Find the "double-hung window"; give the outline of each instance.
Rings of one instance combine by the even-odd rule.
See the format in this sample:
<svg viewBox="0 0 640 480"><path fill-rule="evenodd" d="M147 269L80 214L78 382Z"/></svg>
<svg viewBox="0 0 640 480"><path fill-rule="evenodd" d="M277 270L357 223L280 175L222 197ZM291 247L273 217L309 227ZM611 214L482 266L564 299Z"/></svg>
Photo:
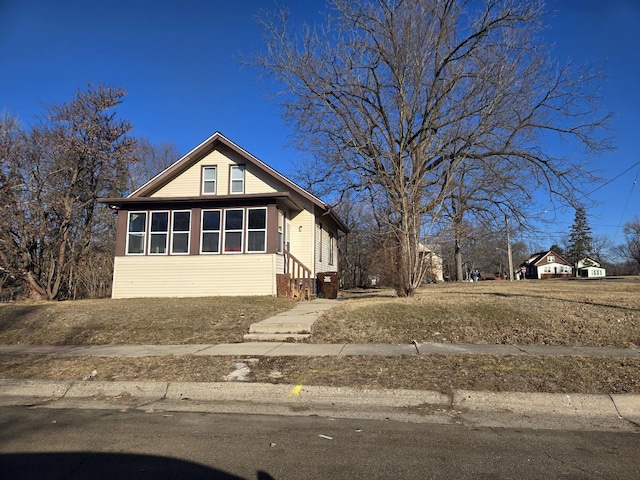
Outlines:
<svg viewBox="0 0 640 480"><path fill-rule="evenodd" d="M144 255L145 251L146 237L146 226L147 212L129 212L127 234L127 248L126 250L127 254L136 255Z"/></svg>
<svg viewBox="0 0 640 480"><path fill-rule="evenodd" d="M202 210L202 224L201 253L220 253L220 237L221 215L221 210Z"/></svg>
<svg viewBox="0 0 640 480"><path fill-rule="evenodd" d="M266 242L267 208L251 208L247 210L248 219L247 224L247 252L266 252Z"/></svg>
<svg viewBox="0 0 640 480"><path fill-rule="evenodd" d="M206 166L202 168L202 194L215 195L216 193L217 171L215 166Z"/></svg>
<svg viewBox="0 0 640 480"><path fill-rule="evenodd" d="M245 166L241 165L237 165L235 166L231 166L230 171L230 193L235 194L240 193L244 193Z"/></svg>
<svg viewBox="0 0 640 480"><path fill-rule="evenodd" d="M169 212L151 212L150 233L150 243L149 254L167 254L167 246L169 226Z"/></svg>
<svg viewBox="0 0 640 480"><path fill-rule="evenodd" d="M224 232L224 253L242 253L244 218L244 209L230 209L225 211Z"/></svg>
<svg viewBox="0 0 640 480"><path fill-rule="evenodd" d="M191 215L191 211L174 211L172 219L172 228L171 251L172 254L189 254L189 246Z"/></svg>

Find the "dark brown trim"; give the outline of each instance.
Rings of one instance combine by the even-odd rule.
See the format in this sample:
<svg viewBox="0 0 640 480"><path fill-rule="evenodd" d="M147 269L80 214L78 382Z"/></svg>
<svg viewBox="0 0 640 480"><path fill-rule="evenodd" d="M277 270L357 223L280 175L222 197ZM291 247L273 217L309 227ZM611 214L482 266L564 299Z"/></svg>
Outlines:
<svg viewBox="0 0 640 480"><path fill-rule="evenodd" d="M267 253L277 253L278 237L278 218L279 214L278 209L276 204L271 204L267 206L267 243L266 247Z"/></svg>
<svg viewBox="0 0 640 480"><path fill-rule="evenodd" d="M125 254L126 245L127 229L128 211L123 210L119 210L117 214L117 230L116 241L115 256L124 256Z"/></svg>
<svg viewBox="0 0 640 480"><path fill-rule="evenodd" d="M200 255L201 224L202 209L198 208L191 208L191 224L190 251L190 255Z"/></svg>

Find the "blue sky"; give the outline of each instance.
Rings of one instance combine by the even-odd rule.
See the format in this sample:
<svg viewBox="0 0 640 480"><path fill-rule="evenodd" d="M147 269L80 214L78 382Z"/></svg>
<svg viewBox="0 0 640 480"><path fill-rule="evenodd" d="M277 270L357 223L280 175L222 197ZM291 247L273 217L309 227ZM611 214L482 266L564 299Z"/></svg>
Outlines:
<svg viewBox="0 0 640 480"><path fill-rule="evenodd" d="M0 0L0 109L16 115L27 125L42 111L42 105L67 100L89 82L126 87L128 94L119 114L133 122L135 135L147 137L153 142L170 141L184 154L217 130L282 173L288 174L299 154L286 146L290 134L280 117L277 102L270 97L276 87L267 79L261 79L257 69L242 64L241 60L261 47L262 32L254 19L261 9L274 7L274 0L239 0L235 2L198 0L164 1L113 0L107 3L82 0ZM617 150L593 160L609 184L584 187L600 205L587 210L594 233L606 236L615 243L622 241L622 225L640 212L640 187L633 182L640 179L640 164L619 175L640 160L640 90L637 86L640 69L638 30L640 26L640 3L636 0L557 0L546 39L555 44L553 54L560 61L605 63L606 78L602 83L603 107L617 114L613 126ZM545 247L558 240L570 229L574 212L542 206L550 211L540 216L554 220L553 224L540 227L538 242ZM322 0L282 0L290 9L295 20L310 23L320 20L324 5Z"/></svg>

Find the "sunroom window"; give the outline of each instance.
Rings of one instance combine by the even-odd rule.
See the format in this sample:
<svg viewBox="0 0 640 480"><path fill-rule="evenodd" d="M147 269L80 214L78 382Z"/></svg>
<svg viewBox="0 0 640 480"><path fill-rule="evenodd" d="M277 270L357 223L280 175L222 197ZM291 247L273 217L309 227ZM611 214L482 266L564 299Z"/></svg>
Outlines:
<svg viewBox="0 0 640 480"><path fill-rule="evenodd" d="M167 246L169 223L169 212L151 212L150 239L150 254L167 254Z"/></svg>
<svg viewBox="0 0 640 480"><path fill-rule="evenodd" d="M189 254L189 243L190 231L191 215L190 211L173 211L171 253L174 254Z"/></svg>
<svg viewBox="0 0 640 480"><path fill-rule="evenodd" d="M225 211L224 236L224 252L229 253L242 253L244 216L244 209L231 209Z"/></svg>
<svg viewBox="0 0 640 480"><path fill-rule="evenodd" d="M201 252L204 253L220 253L220 229L221 221L220 223L221 214L220 210L203 210L202 215L202 229Z"/></svg>
<svg viewBox="0 0 640 480"><path fill-rule="evenodd" d="M266 224L267 208L256 208L254 209L248 209L247 240L247 252L266 252Z"/></svg>
<svg viewBox="0 0 640 480"><path fill-rule="evenodd" d="M146 212L130 212L128 217L127 254L133 255L145 253L146 233Z"/></svg>

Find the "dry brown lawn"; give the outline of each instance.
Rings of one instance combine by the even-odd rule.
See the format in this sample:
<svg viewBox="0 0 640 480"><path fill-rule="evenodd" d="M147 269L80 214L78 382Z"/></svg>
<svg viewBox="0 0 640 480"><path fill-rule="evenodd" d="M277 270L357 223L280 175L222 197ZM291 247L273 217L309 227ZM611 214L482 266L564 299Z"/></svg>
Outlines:
<svg viewBox="0 0 640 480"><path fill-rule="evenodd" d="M268 297L208 297L204 298L181 298L106 299L60 302L29 302L14 304L0 304L0 344L65 345L137 344L210 344L242 342L249 325L291 308L294 304L293 300Z"/></svg>
<svg viewBox="0 0 640 480"><path fill-rule="evenodd" d="M491 281L472 283L446 283L427 286L412 298L395 298L390 290L365 290L349 293L350 299L332 310L314 325L312 339L313 343L409 343L413 340L421 342L512 344L560 345L571 346L611 346L626 347L640 345L640 279L634 277L626 280L577 281L525 281L515 282Z"/></svg>
<svg viewBox="0 0 640 480"><path fill-rule="evenodd" d="M315 324L312 342L403 343L415 341L610 346L640 346L640 278L602 281L494 282L428 285L412 299L396 299L391 291L371 290L344 292L344 300ZM222 381L243 360L252 368L248 381L360 387L428 389L447 393L455 389L534 392L619 393L640 393L640 359L545 356L487 356L443 355L385 357L263 357L251 359L226 357L166 356L135 358L79 357L60 355L0 355L0 378L28 378L77 380L97 369L96 380ZM47 344L172 344L239 342L250 324L293 306L286 299L242 298L99 300L71 302L0 305L0 343Z"/></svg>

